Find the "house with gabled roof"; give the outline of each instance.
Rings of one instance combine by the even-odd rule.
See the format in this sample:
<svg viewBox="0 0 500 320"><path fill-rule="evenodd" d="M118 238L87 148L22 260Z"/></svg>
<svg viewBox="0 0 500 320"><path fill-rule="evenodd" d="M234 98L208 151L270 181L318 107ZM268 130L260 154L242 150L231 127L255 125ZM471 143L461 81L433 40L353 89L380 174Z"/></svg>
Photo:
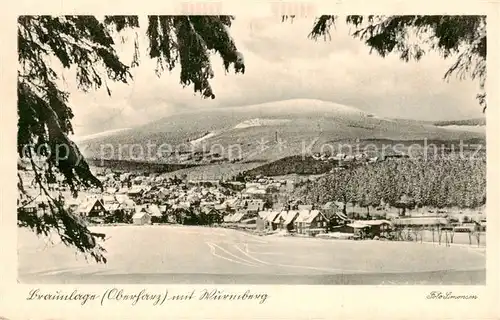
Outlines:
<svg viewBox="0 0 500 320"><path fill-rule="evenodd" d="M281 213L280 211L272 211L266 216L265 220L267 224L266 228L272 230L276 230L278 227L278 218Z"/></svg>
<svg viewBox="0 0 500 320"><path fill-rule="evenodd" d="M106 210L104 205L100 199L94 198L90 198L87 200L80 204L80 205L77 209L77 211L81 216L86 217L104 217L107 211Z"/></svg>
<svg viewBox="0 0 500 320"><path fill-rule="evenodd" d="M136 198L141 197L144 193L145 191L143 186L135 185L132 188L128 189L127 194L129 197Z"/></svg>
<svg viewBox="0 0 500 320"><path fill-rule="evenodd" d="M147 212L143 210L139 211L137 211L132 217L133 224L136 225L140 225L151 224L151 215Z"/></svg>
<svg viewBox="0 0 500 320"><path fill-rule="evenodd" d="M113 203L117 203L117 201L114 195L110 195L107 194L103 195L101 199L104 205L105 205Z"/></svg>
<svg viewBox="0 0 500 320"><path fill-rule="evenodd" d="M288 211L282 211L279 216L278 219L278 224L280 229L290 231L294 230L295 228L294 222L299 215L299 211L297 210L290 210Z"/></svg>
<svg viewBox="0 0 500 320"><path fill-rule="evenodd" d="M256 219L256 229L260 231L261 231L265 230L267 225L266 221L267 215L268 217L271 212L272 211L260 211L257 216Z"/></svg>
<svg viewBox="0 0 500 320"><path fill-rule="evenodd" d="M115 202L116 203L110 203L104 204L104 207L108 213L113 214L122 209L120 204Z"/></svg>
<svg viewBox="0 0 500 320"><path fill-rule="evenodd" d="M328 220L324 214L319 210L301 210L298 216L295 220L295 227L298 234L314 235L326 231L328 224Z"/></svg>
<svg viewBox="0 0 500 320"><path fill-rule="evenodd" d="M162 216L161 211L158 205L154 204L148 204L146 208L148 210L152 217L160 217Z"/></svg>

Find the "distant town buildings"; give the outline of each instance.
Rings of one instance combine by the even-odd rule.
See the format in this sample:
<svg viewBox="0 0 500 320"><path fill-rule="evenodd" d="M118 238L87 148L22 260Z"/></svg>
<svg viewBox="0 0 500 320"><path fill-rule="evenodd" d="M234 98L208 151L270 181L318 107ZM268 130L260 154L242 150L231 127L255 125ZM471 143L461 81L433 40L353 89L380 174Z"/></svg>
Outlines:
<svg viewBox="0 0 500 320"><path fill-rule="evenodd" d="M356 204L332 201L319 205L312 205L289 197L296 184L293 180L285 179L280 180L260 175L248 181L197 180L153 174L115 173L106 170L98 175L104 186L103 190L87 190L74 199L61 181L51 184L50 191L53 198L64 198L65 208L92 224L115 223L124 223L138 225L146 225L154 223L163 223L219 225L256 231L262 233L280 232L300 236L311 236L333 232L374 237L386 236L391 229L401 229L442 226L450 226L450 219L444 214L437 212L423 212L418 208L401 218L401 211L392 212L384 202L369 215L360 215L365 209ZM46 195L28 188L26 195L19 193L18 212L22 214L35 214L39 216L51 214ZM477 222L468 229L486 230L486 218L476 219L473 210L468 210L467 215L470 219L457 222L456 228L462 228L467 223ZM351 158L342 154L336 154L339 159L345 160ZM410 203L412 199L402 197L400 203ZM30 172L22 171L23 177L29 180ZM369 163L378 159L368 158Z"/></svg>

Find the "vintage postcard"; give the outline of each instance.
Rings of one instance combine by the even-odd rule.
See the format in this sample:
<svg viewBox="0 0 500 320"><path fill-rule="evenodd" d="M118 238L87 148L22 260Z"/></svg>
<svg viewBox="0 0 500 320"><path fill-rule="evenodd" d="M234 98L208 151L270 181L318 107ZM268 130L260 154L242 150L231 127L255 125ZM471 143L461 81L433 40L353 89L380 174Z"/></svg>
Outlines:
<svg viewBox="0 0 500 320"><path fill-rule="evenodd" d="M0 316L7 319L152 318L361 318L419 318L498 319L498 208L496 199L498 148L498 38L500 5L493 3L423 5L357 4L283 1L262 3L192 2L147 5L129 4L115 12L104 4L66 3L62 6L22 4L11 9L2 22L5 50L2 59L2 96L7 99L2 111L2 248Z"/></svg>

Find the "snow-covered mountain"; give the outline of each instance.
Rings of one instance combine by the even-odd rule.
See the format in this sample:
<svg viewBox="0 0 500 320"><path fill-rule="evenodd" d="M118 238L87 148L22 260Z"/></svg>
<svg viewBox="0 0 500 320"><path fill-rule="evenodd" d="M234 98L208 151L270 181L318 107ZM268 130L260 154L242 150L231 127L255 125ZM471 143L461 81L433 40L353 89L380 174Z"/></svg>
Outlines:
<svg viewBox="0 0 500 320"><path fill-rule="evenodd" d="M112 152L117 152L119 145L140 145L144 151L147 144L155 146L167 145L174 150L179 146L185 149L202 148L206 150L215 145L224 148L239 148L245 157L254 154L253 150L266 144L266 152L259 152L259 157L267 160L300 153L302 149L313 141L315 146L335 141L358 139L387 139L398 140L433 139L448 140L478 138L484 138L484 133L461 130L451 130L440 127L428 122L388 119L364 112L356 108L331 102L311 99L293 99L253 105L199 110L170 116L136 128L118 131L81 140L79 144L85 146L86 154L99 158L100 147L104 143L115 146ZM123 160L128 155L119 155ZM286 141L286 149L281 145Z"/></svg>

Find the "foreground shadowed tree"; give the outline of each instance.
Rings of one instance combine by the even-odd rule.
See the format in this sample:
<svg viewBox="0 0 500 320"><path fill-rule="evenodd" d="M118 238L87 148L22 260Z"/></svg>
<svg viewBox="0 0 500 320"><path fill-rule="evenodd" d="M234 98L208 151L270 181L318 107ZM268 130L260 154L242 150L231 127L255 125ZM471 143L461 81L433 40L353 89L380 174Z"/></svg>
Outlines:
<svg viewBox="0 0 500 320"><path fill-rule="evenodd" d="M127 29L139 28L139 18L135 16L108 16L100 20L93 16L21 16L18 20L18 156L33 173L36 187L46 200L50 213L40 217L21 208L18 212L18 225L29 227L39 234L47 234L54 231L58 233L65 244L74 246L80 251L91 255L96 261L105 262L104 249L95 242L95 235L89 231L82 220L64 207L64 202L51 194L48 185L61 175L75 196L81 187L102 187L101 182L93 175L78 148L67 136L74 132L71 123L73 114L68 102L69 94L60 88L58 84L62 76L55 71L54 60L67 69L76 70L77 87L84 91L105 87L111 96L107 81L128 83L132 80L130 69L139 65L139 48L136 38L134 59L130 65L123 63L114 48L115 42L113 35ZM156 71L159 76L163 70L171 70L179 64L181 69L180 84L190 86L205 98L216 98L208 81L214 77L210 61L210 53L218 53L222 58L226 71L233 65L235 72L244 72L243 59L228 32L233 18L229 16L149 16L147 30L150 58L157 59L158 67ZM32 202L34 197L25 191L22 175L18 174L18 189Z"/></svg>
<svg viewBox="0 0 500 320"><path fill-rule="evenodd" d="M68 103L69 94L61 86L62 75L53 65L58 64L67 69L76 71L77 87L85 92L105 88L111 96L108 81L126 83L132 81L130 69L139 65L139 50L137 37L134 42L135 52L131 63L124 63L115 50L115 36L123 31L140 28L138 16L108 16L98 19L93 16L21 16L18 20L18 154L21 161L20 168L30 169L34 176L34 184L40 196L44 197L48 213L41 216L23 209L23 203L18 210L18 225L32 228L37 234L58 233L64 244L76 247L79 251L91 255L97 262L105 262L104 249L96 242L95 237L104 235L91 233L81 219L65 207L64 200L52 195L49 184L62 177L75 196L81 188L93 187L102 188L101 182L93 175L78 148L67 136L74 132L71 123L73 116L72 110ZM419 59L425 54L422 48L407 44L408 35L413 31L422 36L428 36L427 43L441 52L445 58L462 50L457 60L445 77L455 73L463 78L467 76L480 79L481 90L484 90L486 75L485 67L486 51L486 17L400 16L386 17L372 16L368 17L348 16L346 22L356 28L353 36L365 40L366 44L383 56L394 51L399 52L402 59L407 61L412 58ZM233 67L235 73L245 73L243 57L238 51L229 33L233 17L229 16L147 16L148 56L157 60L157 75L180 66L180 83L184 86L189 86L204 98L216 98L209 82L214 76L210 60L212 54L220 54L227 72ZM315 39L327 35L336 18L332 16L321 16L315 23L310 36ZM20 193L25 195L28 202L33 201L34 195L27 193L22 175L18 173L18 188ZM478 94L482 106L486 106L485 93Z"/></svg>

